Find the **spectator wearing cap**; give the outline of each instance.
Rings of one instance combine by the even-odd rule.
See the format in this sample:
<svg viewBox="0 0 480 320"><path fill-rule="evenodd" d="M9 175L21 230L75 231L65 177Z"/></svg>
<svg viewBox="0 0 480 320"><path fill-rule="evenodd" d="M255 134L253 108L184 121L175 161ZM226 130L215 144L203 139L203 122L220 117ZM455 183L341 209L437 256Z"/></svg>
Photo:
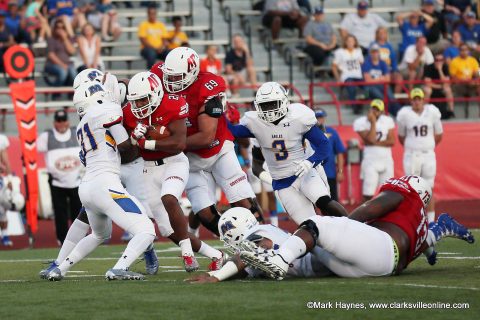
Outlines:
<svg viewBox="0 0 480 320"><path fill-rule="evenodd" d="M38 151L45 154L46 167L49 174L49 181L51 192L52 202L54 213L57 239L61 244L65 239L69 225L69 221L74 221L81 207L81 203L78 194L78 187L80 183L82 167L78 157L80 150L76 137L76 131L75 127L70 127L67 114L64 110L57 110L54 114L53 128L51 128L39 135L37 142Z"/></svg>
<svg viewBox="0 0 480 320"><path fill-rule="evenodd" d="M460 33L463 42L468 45L472 52L474 56L478 58L480 55L480 46L478 45L480 42L480 26L477 22L474 12L470 11L465 16L464 23L460 24L457 29Z"/></svg>
<svg viewBox="0 0 480 320"><path fill-rule="evenodd" d="M462 44L462 40L460 32L456 30L452 32L451 42L449 46L444 50L444 57L446 60L447 65L451 65L450 64L453 58L457 57L460 53L460 45Z"/></svg>
<svg viewBox="0 0 480 320"><path fill-rule="evenodd" d="M434 57L434 63L424 67L424 76L425 84L423 89L425 94L425 99L436 98L445 98L449 99L447 103L448 109L445 108L445 103L439 103L438 106L442 114L442 118L446 119L451 117L454 115L453 110L454 106L452 89L449 80L450 80L449 73L449 68L445 61L443 54L441 52L437 52ZM439 81L446 81L444 82L437 82Z"/></svg>
<svg viewBox="0 0 480 320"><path fill-rule="evenodd" d="M362 65L363 76L366 82L369 82L369 85L365 86L365 89L371 99L377 99L384 100L384 94L386 91L389 104L389 108L388 110L394 117L401 106L394 99L393 93L388 84L384 85L383 83L389 83L391 80L390 70L386 63L380 58L380 48L377 44L373 44L370 48L370 53Z"/></svg>
<svg viewBox="0 0 480 320"><path fill-rule="evenodd" d="M421 11L413 11L399 14L396 18L400 30L402 35L402 40L399 46L400 59L402 57L404 52L409 45L415 44L417 38L422 36L426 36L434 22L433 18L429 15L425 14Z"/></svg>
<svg viewBox="0 0 480 320"><path fill-rule="evenodd" d="M394 176L394 166L392 154L392 148L395 143L395 137L394 132L395 124L391 117L384 114L385 108L383 101L376 99L371 102L368 114L359 118L354 121L353 126L354 131L358 133L364 145L363 154L361 165L362 192L364 201L371 199L380 185L386 180Z"/></svg>
<svg viewBox="0 0 480 320"><path fill-rule="evenodd" d="M447 31L450 34L454 30L455 26L461 19L465 14L471 11L472 5L472 0L444 0L444 14Z"/></svg>
<svg viewBox="0 0 480 320"><path fill-rule="evenodd" d="M164 61L168 53L167 42L167 30L164 24L157 20L157 9L154 5L147 8L147 20L141 23L138 28L138 37L141 43L141 50L140 52L142 56L146 61L146 68L149 69L154 65L157 59Z"/></svg>
<svg viewBox="0 0 480 320"><path fill-rule="evenodd" d="M453 92L456 97L469 97L480 96L480 87L477 81L470 81L479 79L479 63L474 57L470 56L470 48L465 44L460 45L460 54L452 60L449 66L449 70L450 76L454 83L453 86ZM459 80L463 82L457 83L454 82Z"/></svg>
<svg viewBox="0 0 480 320"><path fill-rule="evenodd" d="M359 44L365 56L368 54L368 49L370 45L375 39L375 33L378 28L387 26L387 22L377 14L371 13L368 12L368 2L364 1L360 1L357 5L357 13L347 14L340 24L340 33L343 41L346 41L347 36L350 34L354 35L358 40Z"/></svg>
<svg viewBox="0 0 480 320"><path fill-rule="evenodd" d="M271 29L272 40L278 39L282 27L285 28L292 29L297 28L301 37L303 29L309 18L303 14L296 0L266 0L265 3L263 13L262 22L264 26Z"/></svg>
<svg viewBox="0 0 480 320"><path fill-rule="evenodd" d="M324 12L322 7L316 7L314 10L314 19L309 21L306 25L303 32L307 46L305 47L304 51L312 58L314 65L322 65L326 57L337 47L337 38L330 23L324 21Z"/></svg>
<svg viewBox="0 0 480 320"><path fill-rule="evenodd" d="M344 174L343 172L345 160L345 155L346 149L337 131L333 128L326 125L327 113L324 109L318 109L315 113L317 120L317 125L324 133L330 142L330 148L329 148L327 160L323 166L328 180L332 200L338 201L338 190L337 183L341 183L344 179Z"/></svg>
<svg viewBox="0 0 480 320"><path fill-rule="evenodd" d="M443 14L435 8L436 0L422 0L421 11L424 15L428 16L434 21L426 35L428 45L432 51L437 51L445 49L448 44L447 40L448 36L446 28L445 21Z"/></svg>
<svg viewBox="0 0 480 320"><path fill-rule="evenodd" d="M346 83L363 81L363 76L361 66L364 62L364 58L355 36L349 35L345 40L342 48L337 49L334 53L334 57L332 65L332 71L337 82L342 82ZM356 99L357 86L353 85L346 85L345 88L347 92L349 101L351 101ZM359 114L361 111L361 105L354 104L350 106L355 114Z"/></svg>
<svg viewBox="0 0 480 320"><path fill-rule="evenodd" d="M416 43L407 47L403 57L402 61L399 66L400 73L402 72L403 77L411 81L415 80L419 80L423 78L423 70L425 65L433 64L434 60L433 55L431 51L427 46L426 38L422 36L422 37L417 38ZM413 86L409 83L410 88Z"/></svg>
<svg viewBox="0 0 480 320"><path fill-rule="evenodd" d="M5 24L5 16L1 14L0 15L0 58L2 58L0 61L0 71L4 72L4 69L3 56L6 50L11 46L15 44L14 36L13 35L8 29Z"/></svg>

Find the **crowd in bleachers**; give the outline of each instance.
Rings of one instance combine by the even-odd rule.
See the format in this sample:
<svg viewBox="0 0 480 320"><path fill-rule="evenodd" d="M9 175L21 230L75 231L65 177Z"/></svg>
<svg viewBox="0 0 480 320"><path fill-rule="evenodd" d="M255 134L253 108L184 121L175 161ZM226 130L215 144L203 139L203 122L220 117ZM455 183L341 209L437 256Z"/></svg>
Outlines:
<svg viewBox="0 0 480 320"><path fill-rule="evenodd" d="M265 27L270 29L272 39L277 40L280 36L281 28L298 29L299 35L305 39L304 51L312 60L314 65L331 67L331 73L338 82L368 82L368 85L356 86L347 85L345 89L349 101L354 100L360 87L370 99L380 98L389 101L390 112L395 114L399 107L393 95L402 91L402 86L398 84L384 96L383 85L376 85L375 82L408 80L412 83L416 81L427 81L424 88L428 98L452 98L452 96L477 96L480 88L477 84L461 84L435 83L435 80L471 80L478 77L480 50L480 26L478 19L480 1L464 0L422 0L418 9L407 12L396 12L396 22L401 35L401 40L397 46L389 42L387 28L390 24L376 13L371 12L368 1L360 1L356 3L356 12L345 14L339 26L339 40L332 24L326 21L324 7L312 7L309 1L285 0L256 1L255 9L263 10L262 22ZM443 111L446 117L453 115L453 102L449 101ZM353 112L360 113L360 107L352 104ZM411 89L412 84L408 84L406 88Z"/></svg>

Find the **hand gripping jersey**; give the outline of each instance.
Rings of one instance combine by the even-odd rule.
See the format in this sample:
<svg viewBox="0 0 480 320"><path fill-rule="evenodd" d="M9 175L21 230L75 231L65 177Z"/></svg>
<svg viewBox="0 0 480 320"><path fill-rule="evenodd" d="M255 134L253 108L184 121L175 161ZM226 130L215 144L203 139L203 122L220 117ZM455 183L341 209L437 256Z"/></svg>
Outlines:
<svg viewBox="0 0 480 320"><path fill-rule="evenodd" d="M274 180L277 180L289 177L294 176L297 165L294 162L305 160L313 154L313 150L305 147L303 135L313 127L316 123L316 119L313 111L305 105L298 103L294 103L289 105L287 114L278 124L268 123L258 118L256 111L247 111L240 121L240 124L248 128L256 138L260 146L269 170Z"/></svg>
<svg viewBox="0 0 480 320"><path fill-rule="evenodd" d="M109 128L122 122L122 110L120 105L103 99L102 104L95 103L95 105L90 106L88 111L83 117L77 127L76 135L79 143L85 156L86 162L86 171L83 180L89 180L102 173L108 172L116 174L120 174L120 156L117 147L117 143L109 130Z"/></svg>
<svg viewBox="0 0 480 320"><path fill-rule="evenodd" d="M373 221L382 221L394 224L401 228L408 235L410 242L410 247L408 259L408 263L416 258L421 252L419 250L427 236L428 230L428 221L425 212L422 200L416 191L409 185L407 181L400 179L391 178L384 183L380 188L380 192L385 191L391 191L399 193L405 198L400 205L394 210L388 213L387 215Z"/></svg>
<svg viewBox="0 0 480 320"><path fill-rule="evenodd" d="M224 98L226 87L225 82L221 76L218 76L208 72L200 72L195 82L183 91L175 93L185 98L189 106L189 114L187 118L187 136L193 135L199 131L198 122L199 110L207 101L214 97ZM225 116L223 114L218 120L217 130L216 132L215 139L209 148L189 151L195 153L203 158L208 158L219 153L225 141L228 140L233 141L234 139L227 127ZM163 79L163 73L161 69L163 62L159 62L152 67L150 72L154 73L161 79ZM169 92L163 86L165 93Z"/></svg>
<svg viewBox="0 0 480 320"><path fill-rule="evenodd" d="M165 93L160 104L150 116L143 119L139 119L134 116L131 110L131 105L129 102L123 109L124 123L123 123L129 135L134 130L138 123L142 123L146 125L150 125L163 126L167 127L170 122L187 118L189 110L189 106L183 98L177 95ZM140 154L145 161L152 161L159 160L174 155L163 151L155 151L140 149Z"/></svg>
<svg viewBox="0 0 480 320"><path fill-rule="evenodd" d="M405 150L414 151L433 151L435 147L435 140L434 138L435 134L441 134L443 130L441 122L441 114L437 107L431 104L426 104L422 113L420 115L414 111L411 106L406 106L400 109L397 115L398 131L399 135L405 137Z"/></svg>

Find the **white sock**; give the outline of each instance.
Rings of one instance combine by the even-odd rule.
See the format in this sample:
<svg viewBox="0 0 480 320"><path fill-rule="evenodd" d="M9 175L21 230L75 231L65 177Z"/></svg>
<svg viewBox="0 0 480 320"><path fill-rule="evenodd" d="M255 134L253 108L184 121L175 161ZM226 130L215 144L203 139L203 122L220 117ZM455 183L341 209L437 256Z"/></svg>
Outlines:
<svg viewBox="0 0 480 320"><path fill-rule="evenodd" d="M197 228L191 228L189 225L188 227L188 232L194 235L194 236L198 238L199 236L199 227Z"/></svg>
<svg viewBox="0 0 480 320"><path fill-rule="evenodd" d="M182 256L186 255L190 256L194 256L192 248L190 239L188 238L180 241L179 240L179 245L181 249L182 255Z"/></svg>
<svg viewBox="0 0 480 320"><path fill-rule="evenodd" d="M287 263L292 263L296 259L306 253L306 245L304 241L297 236L293 235L282 244L277 252Z"/></svg>
<svg viewBox="0 0 480 320"><path fill-rule="evenodd" d="M427 211L427 216L429 224L431 222L433 222L435 221L435 211L429 211L428 213Z"/></svg>
<svg viewBox="0 0 480 320"><path fill-rule="evenodd" d="M79 241L75 247L68 255L60 264L59 268L61 271L62 275L65 275L72 266L79 262L88 255L100 245L105 239L100 239L93 234L90 234Z"/></svg>
<svg viewBox="0 0 480 320"><path fill-rule="evenodd" d="M200 249L199 248L198 253L202 255L211 259L216 258L218 259L222 257L222 252L214 248L207 244L202 241Z"/></svg>
<svg viewBox="0 0 480 320"><path fill-rule="evenodd" d="M121 257L117 262L113 268L114 269L118 269L127 270L130 266L140 255L146 251L146 250L154 240L155 236L147 233L139 233L134 236L128 243L127 247L123 253Z"/></svg>
<svg viewBox="0 0 480 320"><path fill-rule="evenodd" d="M427 248L424 252L423 250L423 253L427 258L430 257L434 250L434 248L432 247Z"/></svg>
<svg viewBox="0 0 480 320"><path fill-rule="evenodd" d="M426 241L429 246L430 247L431 247L435 246L437 242L436 238L434 234L431 230L428 230L427 235Z"/></svg>
<svg viewBox="0 0 480 320"><path fill-rule="evenodd" d="M56 260L57 264L63 262L70 252L74 249L78 242L86 236L88 232L90 225L76 218L69 229Z"/></svg>
<svg viewBox="0 0 480 320"><path fill-rule="evenodd" d="M273 225L278 227L278 216L270 216L270 223Z"/></svg>

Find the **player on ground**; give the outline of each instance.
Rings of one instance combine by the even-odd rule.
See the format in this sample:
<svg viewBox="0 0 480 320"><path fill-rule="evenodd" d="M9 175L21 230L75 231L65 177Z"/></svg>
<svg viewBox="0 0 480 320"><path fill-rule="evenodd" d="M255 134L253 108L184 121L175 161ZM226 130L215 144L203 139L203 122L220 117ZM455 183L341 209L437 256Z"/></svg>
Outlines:
<svg viewBox="0 0 480 320"><path fill-rule="evenodd" d="M256 111L246 112L238 125L229 127L235 137L244 138L256 138L260 146L273 180L272 185L278 198L287 212L298 225L316 213L312 204L317 206L325 215L346 216L347 212L340 204L330 198L328 182L321 164L328 156L329 141L316 125L317 121L314 112L306 106L299 103L289 104L287 91L279 84L275 82L266 82L258 89L255 101ZM309 141L311 149L306 149L304 145L304 139Z"/></svg>
<svg viewBox="0 0 480 320"><path fill-rule="evenodd" d="M131 134L132 141L139 146L141 155L145 162L143 173L145 183L148 187L148 201L162 236L168 237L180 246L185 269L189 272L197 270L199 266L193 254L193 249L198 252L211 258L215 259L213 264L221 266L222 253L193 237L189 237L187 226L179 201L189 178L189 162L183 151L185 149L187 128L185 120L189 111L189 104L180 96L172 94L164 94L160 79L154 74L150 72L141 72L132 77L128 85L128 96L129 104L123 109L124 125ZM169 131L169 136L155 137L149 137L146 130L152 127Z"/></svg>
<svg viewBox="0 0 480 320"><path fill-rule="evenodd" d="M129 81L125 79L119 80L110 73L104 73L99 70L90 68L82 71L75 77L73 86L75 91L84 83L102 83L111 101L115 103L119 104L123 107L126 103L127 85ZM150 208L147 201L147 191L144 183L142 174L144 165L142 157L138 156L139 157L128 163L122 163L120 171L120 178L122 183L130 194L140 201L149 217L153 218ZM43 280L49 272L58 266L60 262L64 260L77 244L82 239L86 236L90 228L88 218L83 207L77 217L70 227L56 259L50 263L48 267L40 271L39 275ZM144 253L147 274L154 274L158 273L159 263L153 244ZM130 233L125 232L129 237L131 239Z"/></svg>
<svg viewBox="0 0 480 320"><path fill-rule="evenodd" d="M391 178L381 187L379 195L356 209L348 217L330 217L314 216L305 221L289 239L284 242L276 252L272 250L258 250L254 243L246 240L242 245L244 250L240 254L243 260L267 273L273 278L282 279L286 274L289 263L318 246L325 250L320 260L326 267L339 276L346 277L381 276L395 275L400 273L421 253L445 236L452 236L473 243L473 235L464 227L447 214L440 215L437 223L428 228L425 209L432 195L430 186L426 180L417 176L405 176L398 179Z"/></svg>
<svg viewBox="0 0 480 320"><path fill-rule="evenodd" d="M364 202L371 199L378 187L384 183L389 178L393 177L394 173L394 166L391 149L395 142L394 129L395 125L392 118L384 114L384 102L378 99L376 99L371 102L367 116L363 116L355 120L353 124L354 131L358 133L362 140L364 145L363 157L361 165L361 177L363 181L362 190Z"/></svg>
<svg viewBox="0 0 480 320"><path fill-rule="evenodd" d="M189 106L189 114L187 118L187 142L186 149L190 164L190 176L186 188L187 196L192 204L192 209L198 216L205 227L213 232L217 232L217 227L219 215L215 207L216 200L215 193L215 183L220 186L232 206L240 206L250 209L258 219L262 219L260 209L256 202L254 194L247 180L246 174L242 170L235 154L234 149L233 138L228 130L224 114L226 85L222 77L208 72L199 72L199 56L194 50L184 47L179 47L169 53L164 64L160 63L153 66L151 71L161 77L166 92L177 94L185 98ZM209 179L209 174L215 179Z"/></svg>
<svg viewBox="0 0 480 320"><path fill-rule="evenodd" d="M13 246L13 243L10 239L7 231L8 223L7 210L13 210L18 211L22 210L25 204L25 200L23 196L20 192L14 190L12 183L9 176L0 176L0 234L1 242L3 246Z"/></svg>
<svg viewBox="0 0 480 320"><path fill-rule="evenodd" d="M54 281L61 280L72 266L80 261L111 236L111 221L115 222L118 226L134 235L121 257L113 268L107 271L106 276L108 280L120 279L131 280L144 280L144 275L129 271L130 265L151 245L155 237L154 227L145 212L142 205L126 191L120 180L120 171L121 155L128 161L134 159L137 154L137 148L131 144L128 134L122 124L122 111L120 105L111 102L102 84L98 83L86 83L79 86L74 94L74 104L81 119L77 129L77 138L81 146L84 159L86 163L86 171L79 188L79 196L85 208L92 231L92 233L80 241L59 266L48 273L47 279Z"/></svg>
<svg viewBox="0 0 480 320"><path fill-rule="evenodd" d="M397 115L398 131L399 141L404 147L404 152L403 165L405 174L419 175L428 181L433 189L436 172L436 163L435 148L441 141L443 133L443 129L441 121L441 114L437 107L432 104L426 104L424 100L424 92L419 88L415 88L410 92L411 106L406 106L400 109ZM434 200L433 197L427 209L428 220L431 222L435 220L435 211Z"/></svg>

